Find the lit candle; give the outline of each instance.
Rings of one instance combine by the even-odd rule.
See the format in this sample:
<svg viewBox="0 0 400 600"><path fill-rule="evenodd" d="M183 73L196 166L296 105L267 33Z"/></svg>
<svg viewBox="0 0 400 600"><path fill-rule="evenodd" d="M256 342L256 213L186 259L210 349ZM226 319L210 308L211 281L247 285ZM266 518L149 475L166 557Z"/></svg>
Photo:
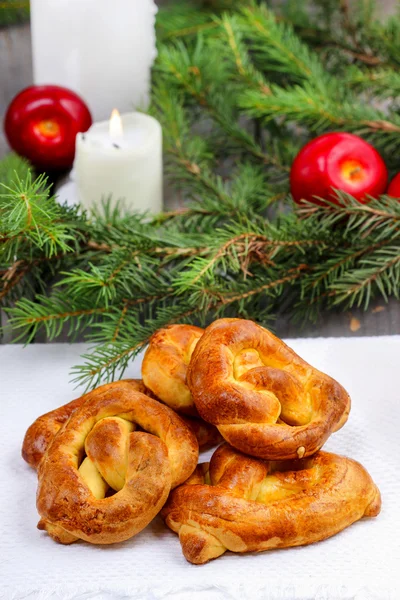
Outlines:
<svg viewBox="0 0 400 600"><path fill-rule="evenodd" d="M154 0L69 0L30 0L34 81L37 84L57 84L71 89L79 94L88 104L95 121L107 119L116 104L122 112L147 108L150 88L150 70L156 55L155 16L157 10Z"/></svg>
<svg viewBox="0 0 400 600"><path fill-rule="evenodd" d="M96 123L85 133L78 134L76 140L76 152L74 169L79 201L83 206L88 208L111 196L113 206L119 200L124 200L125 207L130 210L156 212L162 211L162 131L159 122L150 116L140 113L131 113L120 116L115 109L109 121Z"/></svg>

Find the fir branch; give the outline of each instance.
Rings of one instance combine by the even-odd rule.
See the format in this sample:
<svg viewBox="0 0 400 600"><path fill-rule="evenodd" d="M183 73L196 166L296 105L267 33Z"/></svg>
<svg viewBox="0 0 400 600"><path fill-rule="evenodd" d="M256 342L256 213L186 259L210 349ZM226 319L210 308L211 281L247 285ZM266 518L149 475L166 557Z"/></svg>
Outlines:
<svg viewBox="0 0 400 600"><path fill-rule="evenodd" d="M176 322L186 322L199 310L195 308L188 308L184 304L160 309L154 318L147 321L145 325L141 325L140 312L131 314L129 319L125 318L124 327L124 335L122 340L117 340L96 346L95 352L83 355L84 364L74 367L72 374L75 378L74 381L89 388L97 385L105 379L110 380L121 377L129 364L145 346L156 329L163 327Z"/></svg>
<svg viewBox="0 0 400 600"><path fill-rule="evenodd" d="M158 64L158 68L170 84L174 85L194 101L205 111L230 139L234 140L237 146L245 149L247 153L264 164L273 166L278 169L288 169L273 157L266 154L252 136L238 123L237 116L232 110L232 100L228 104L226 96L222 103L218 91L215 87L215 81L227 86L229 74L223 61L217 59L218 51L214 51L216 60L210 60L209 54L213 51L212 44L205 51L203 39L199 38L196 45L192 51L181 43L170 46L165 46L160 53Z"/></svg>
<svg viewBox="0 0 400 600"><path fill-rule="evenodd" d="M37 267L45 264L49 266L55 262L54 269L57 263L65 256L61 253L50 257L43 256L29 260L16 260L9 266L1 271L0 272L0 301L7 297L12 297L14 289L21 284L21 281ZM39 283L40 277L40 271L36 273L37 283Z"/></svg>
<svg viewBox="0 0 400 600"><path fill-rule="evenodd" d="M23 277L30 271L31 267L29 264L25 264L23 268L20 268L20 266L23 261L17 261L5 271L1 279L2 283L2 286L0 290L0 302L4 298L18 285L19 285Z"/></svg>
<svg viewBox="0 0 400 600"><path fill-rule="evenodd" d="M186 2L176 2L170 6L164 8L160 10L157 19L157 39L163 41L171 38L175 39L179 37L193 35L215 24L212 21L210 11L206 10L199 10L197 3L184 1Z"/></svg>
<svg viewBox="0 0 400 600"><path fill-rule="evenodd" d="M69 336L93 324L95 318L106 311L108 307L100 306L93 306L88 308L85 302L67 300L62 293L49 298L41 295L36 296L34 301L22 297L13 308L5 310L10 316L9 326L18 334L15 341L23 340L27 343L33 340L39 330L43 329L47 337L50 341L58 337L63 330L64 323L69 325Z"/></svg>
<svg viewBox="0 0 400 600"><path fill-rule="evenodd" d="M8 26L29 20L29 1L25 0L2 0L0 3L0 27Z"/></svg>
<svg viewBox="0 0 400 600"><path fill-rule="evenodd" d="M346 71L345 79L347 84L357 91L367 92L371 96L386 98L396 98L400 93L400 73L388 68L382 67L378 69L361 69L353 65L349 67Z"/></svg>
<svg viewBox="0 0 400 600"><path fill-rule="evenodd" d="M228 11L237 11L241 9L245 3L251 4L251 0L176 0L171 5L160 8L157 20L157 39L165 42L171 39L176 39L180 37L192 37L199 33L205 32L212 34L218 25L215 19L215 15Z"/></svg>
<svg viewBox="0 0 400 600"><path fill-rule="evenodd" d="M26 179L31 167L27 161L14 153L8 153L0 162L0 181L3 185L8 186L12 185L16 175L22 180Z"/></svg>
<svg viewBox="0 0 400 600"><path fill-rule="evenodd" d="M299 123L308 127L313 131L320 132L330 129L343 129L367 136L379 146L389 152L398 148L400 127L400 118L393 112L389 117L382 112L362 103L344 87L339 80L327 71L317 54L311 52L306 44L299 41L292 28L284 23L278 23L273 14L262 6L244 10L243 26L250 41L250 45L265 70L277 69L287 75L290 84L297 83L288 87L274 84L263 90L257 86L244 91L239 99L239 103L247 115L261 119L266 123L278 117L286 121Z"/></svg>
<svg viewBox="0 0 400 600"><path fill-rule="evenodd" d="M252 296L262 294L266 292L298 279L302 277L303 271L307 269L307 265L300 264L297 268L293 269L291 273L283 277L274 280L257 287L241 293L240 294L228 295L221 299L221 305L225 305L240 301L246 300Z"/></svg>
<svg viewBox="0 0 400 600"><path fill-rule="evenodd" d="M337 199L335 203L327 200L323 201L324 213L324 226L333 228L342 222L343 226L342 233L347 238L351 238L355 232L360 234L362 240L375 233L377 241L384 239L390 240L400 237L400 204L398 199L383 195L380 199L373 199L367 204L363 204L357 201L348 194L337 190ZM301 206L297 208L297 214L308 221L308 223L318 227L320 220L321 212L319 207L309 202L303 202Z"/></svg>
<svg viewBox="0 0 400 600"><path fill-rule="evenodd" d="M247 114L253 117L260 118L267 122L278 117L286 121L298 123L306 126L316 133L334 129L349 131L366 136L378 146L387 152L394 151L399 147L400 120L399 116L391 115L390 122L383 113L371 107L358 105L348 97L340 103L334 100L334 91L336 83L332 82L323 97L312 87L305 83L302 87L296 87L284 89L274 85L271 86L271 94L266 95L257 90L249 90L244 92L240 100L240 104Z"/></svg>
<svg viewBox="0 0 400 600"><path fill-rule="evenodd" d="M288 196L288 169L298 148L314 133L338 128L359 133L377 145L389 162L398 154L400 122L395 101L389 93L377 93L386 103L376 104L374 91L381 81L397 89L396 25L375 23L366 11L341 13L335 0L315 0L316 9L312 14L292 1L293 25L253 1L206 0L196 3L180 2L170 19L162 10L159 27L165 29L154 74L152 113L162 122L167 176L186 204L177 210L154 217L148 214L132 214L106 202L91 214L61 206L51 196L43 179L34 182L26 170L27 166L14 157L7 166L0 162L0 176L6 187L0 201L0 293L10 319L10 327L18 339L29 341L41 330L52 340L66 330L70 339L78 336L94 346L74 372L76 380L90 386L119 377L157 329L176 322L207 323L220 316L244 316L274 326L275 315L285 309L289 318L314 319L319 310L360 306L366 309L374 296L398 298L400 286L400 202L386 196L361 204L339 190L337 200L295 207ZM321 32L325 33L330 48L319 49ZM377 43L384 30L388 37L381 49ZM18 175L9 178L13 160ZM179 32L179 41L173 39L172 32Z"/></svg>
<svg viewBox="0 0 400 600"><path fill-rule="evenodd" d="M376 2L362 0L350 3L346 1L342 2L335 0L312 0L312 7L310 2L305 0L300 7L298 2L290 1L281 7L284 18L292 24L297 34L306 42L324 53L328 49L333 48L339 52L340 61L350 58L362 64L370 66L385 65L390 59L383 51L383 44L373 44L377 38L383 37L387 24L380 23L376 17ZM381 30L377 34L377 28ZM339 64L335 62L335 68Z"/></svg>
<svg viewBox="0 0 400 600"><path fill-rule="evenodd" d="M38 249L44 252L46 256L50 257L60 251L65 253L71 251L75 248L76 241L71 230L62 220L63 210L51 196L46 186L47 180L43 175L33 181L30 170L23 180L16 172L14 182L10 185L0 184L0 260L7 261L19 252L22 244L25 249L28 245L31 250Z"/></svg>
<svg viewBox="0 0 400 600"><path fill-rule="evenodd" d="M254 53L256 61L262 71L278 71L288 76L292 82L310 81L318 89L320 85L323 86L326 79L326 71L316 54L296 36L291 25L287 23L278 21L273 13L267 9L262 3L260 6L254 6L243 11L244 18L242 24L243 30L249 41L249 46Z"/></svg>
<svg viewBox="0 0 400 600"><path fill-rule="evenodd" d="M335 282L335 288L331 294L334 298L333 304L343 304L351 308L355 305L359 307L361 306L368 307L372 298L379 292L386 301L392 295L399 299L400 297L400 262L399 245L390 247L382 248L361 259L358 268L344 274L340 281Z"/></svg>
<svg viewBox="0 0 400 600"><path fill-rule="evenodd" d="M224 15L220 21L221 27L226 34L228 45L227 47L224 39L220 48L222 56L226 55L225 48L228 47L232 53L237 72L243 82L256 88L259 88L262 93L269 94L270 92L269 86L261 72L256 69L250 57L249 52L244 40L244 33L241 26L241 22L237 16Z"/></svg>

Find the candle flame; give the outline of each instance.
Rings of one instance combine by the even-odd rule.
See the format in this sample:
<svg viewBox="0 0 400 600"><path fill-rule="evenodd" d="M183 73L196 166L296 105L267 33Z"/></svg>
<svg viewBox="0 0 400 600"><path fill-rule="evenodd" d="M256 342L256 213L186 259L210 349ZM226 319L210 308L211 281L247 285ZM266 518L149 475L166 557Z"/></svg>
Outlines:
<svg viewBox="0 0 400 600"><path fill-rule="evenodd" d="M113 109L110 119L109 124L109 129L110 137L114 140L121 140L123 137L123 129L122 120L119 112L117 109Z"/></svg>

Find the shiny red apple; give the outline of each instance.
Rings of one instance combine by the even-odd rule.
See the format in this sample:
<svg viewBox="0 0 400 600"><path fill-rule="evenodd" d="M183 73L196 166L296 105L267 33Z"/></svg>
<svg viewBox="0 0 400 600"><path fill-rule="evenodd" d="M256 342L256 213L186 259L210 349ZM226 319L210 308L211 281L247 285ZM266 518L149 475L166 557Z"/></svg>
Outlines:
<svg viewBox="0 0 400 600"><path fill-rule="evenodd" d="M4 127L9 144L14 151L25 157L36 167L42 169L63 169L71 167L74 159L75 151L75 139L78 132L85 132L92 124L91 114L86 104L77 94L63 87L51 85L30 86L19 93L12 101L5 116Z"/></svg>
<svg viewBox="0 0 400 600"><path fill-rule="evenodd" d="M318 137L306 144L297 155L293 163L290 175L291 190L294 200L298 203L305 199L316 204L322 204L315 197L323 198L337 203L337 197L333 189L338 189L350 194L360 202L365 203L369 201L368 196L376 197L385 192L387 184L388 175L386 166L382 158L375 148L363 139L353 134L337 132L325 134Z"/></svg>
<svg viewBox="0 0 400 600"><path fill-rule="evenodd" d="M400 173L397 173L390 183L387 191L386 194L395 198L400 198Z"/></svg>

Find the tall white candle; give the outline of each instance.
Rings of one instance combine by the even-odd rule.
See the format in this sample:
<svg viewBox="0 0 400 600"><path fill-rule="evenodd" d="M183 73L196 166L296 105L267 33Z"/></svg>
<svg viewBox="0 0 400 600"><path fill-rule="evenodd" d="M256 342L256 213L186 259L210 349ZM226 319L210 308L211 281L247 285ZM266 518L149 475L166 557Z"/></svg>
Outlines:
<svg viewBox="0 0 400 600"><path fill-rule="evenodd" d="M55 84L67 87L80 94L87 103L96 121L108 118L114 106L118 106L121 112L127 112L137 108L146 108L149 100L150 70L156 55L154 22L157 9L154 0L31 0L31 19L34 83L39 84Z"/></svg>
<svg viewBox="0 0 400 600"><path fill-rule="evenodd" d="M113 205L122 198L126 209L156 213L162 211L162 130L157 120L147 115L139 113L124 114L120 119L118 113L109 121L96 123L85 133L78 134L76 140L76 153L74 167L74 176L76 180L79 201L83 206L88 207L100 204L101 200L111 196Z"/></svg>

